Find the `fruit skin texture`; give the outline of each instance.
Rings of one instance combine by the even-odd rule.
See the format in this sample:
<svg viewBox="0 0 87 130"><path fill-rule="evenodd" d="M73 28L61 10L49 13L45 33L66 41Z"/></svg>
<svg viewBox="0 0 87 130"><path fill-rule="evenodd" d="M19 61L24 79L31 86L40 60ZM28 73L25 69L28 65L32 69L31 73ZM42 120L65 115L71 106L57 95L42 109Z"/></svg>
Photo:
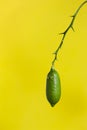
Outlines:
<svg viewBox="0 0 87 130"><path fill-rule="evenodd" d="M53 68L51 68L51 69L47 76L46 85L46 96L52 107L59 101L61 94L61 87L59 75L57 71Z"/></svg>

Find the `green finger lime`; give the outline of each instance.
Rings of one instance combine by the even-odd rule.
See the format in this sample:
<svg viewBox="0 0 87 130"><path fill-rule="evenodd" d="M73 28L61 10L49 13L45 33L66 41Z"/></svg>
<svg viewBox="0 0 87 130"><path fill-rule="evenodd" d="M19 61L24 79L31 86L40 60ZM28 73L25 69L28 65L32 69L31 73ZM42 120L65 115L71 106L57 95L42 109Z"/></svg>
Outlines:
<svg viewBox="0 0 87 130"><path fill-rule="evenodd" d="M47 99L50 103L52 107L59 101L61 94L61 87L59 75L57 71L53 68L51 68L51 69L47 76L46 85L46 95Z"/></svg>

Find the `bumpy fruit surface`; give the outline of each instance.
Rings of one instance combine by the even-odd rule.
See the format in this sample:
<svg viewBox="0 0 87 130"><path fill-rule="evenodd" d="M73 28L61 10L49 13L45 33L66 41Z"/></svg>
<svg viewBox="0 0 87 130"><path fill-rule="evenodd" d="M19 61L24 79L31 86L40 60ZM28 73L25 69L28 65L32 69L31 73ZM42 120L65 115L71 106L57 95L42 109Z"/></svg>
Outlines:
<svg viewBox="0 0 87 130"><path fill-rule="evenodd" d="M52 107L59 101L61 94L61 87L59 75L57 71L53 68L51 68L51 69L47 76L46 85L46 96Z"/></svg>

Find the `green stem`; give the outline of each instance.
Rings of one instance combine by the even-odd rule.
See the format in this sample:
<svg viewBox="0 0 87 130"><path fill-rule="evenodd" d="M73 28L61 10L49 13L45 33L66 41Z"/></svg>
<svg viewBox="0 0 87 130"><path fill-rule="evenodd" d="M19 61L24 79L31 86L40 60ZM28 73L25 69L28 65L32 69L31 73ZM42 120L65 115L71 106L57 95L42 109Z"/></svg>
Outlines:
<svg viewBox="0 0 87 130"><path fill-rule="evenodd" d="M59 45L57 49L54 54L55 54L55 56L52 62L52 69L54 66L54 64L57 59L57 57L59 50L62 46L66 35L70 28L74 31L73 24L76 17L79 11L84 4L87 3L87 0L85 1L79 6L74 15L70 16L72 17L72 19L69 25L63 33L59 33L63 35L63 36Z"/></svg>

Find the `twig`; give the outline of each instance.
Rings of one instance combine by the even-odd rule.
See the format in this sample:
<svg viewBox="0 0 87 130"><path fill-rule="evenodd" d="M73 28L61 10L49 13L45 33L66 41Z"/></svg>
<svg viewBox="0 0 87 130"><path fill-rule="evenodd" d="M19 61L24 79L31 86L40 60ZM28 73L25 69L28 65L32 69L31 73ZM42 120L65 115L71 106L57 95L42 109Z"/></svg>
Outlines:
<svg viewBox="0 0 87 130"><path fill-rule="evenodd" d="M62 46L66 35L70 28L74 31L73 24L76 17L79 11L84 4L87 3L87 0L85 1L79 6L74 15L70 16L72 17L72 19L69 25L63 33L59 33L62 35L63 35L63 36L59 45L57 49L54 54L55 54L55 56L52 62L52 69L54 66L54 64L57 59L57 57L59 50Z"/></svg>

